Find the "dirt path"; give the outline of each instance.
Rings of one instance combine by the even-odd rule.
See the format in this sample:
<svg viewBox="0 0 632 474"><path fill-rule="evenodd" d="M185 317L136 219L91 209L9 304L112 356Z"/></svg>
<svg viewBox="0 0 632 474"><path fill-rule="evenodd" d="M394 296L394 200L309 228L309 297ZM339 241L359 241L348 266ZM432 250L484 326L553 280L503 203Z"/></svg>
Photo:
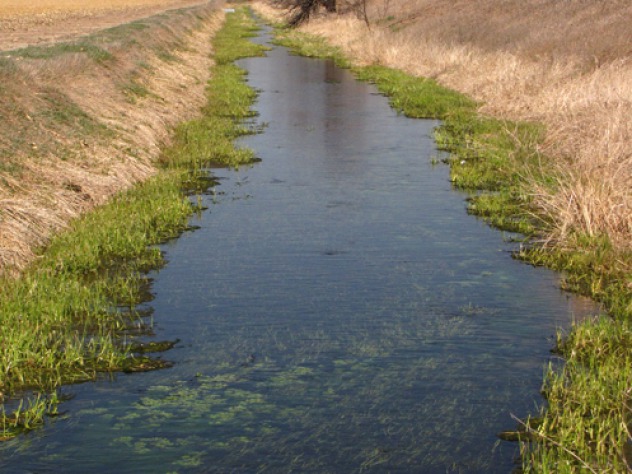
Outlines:
<svg viewBox="0 0 632 474"><path fill-rule="evenodd" d="M32 45L48 44L61 41L66 41L102 29L129 22L167 10L205 3L206 0L109 0L106 6L97 0L29 0L28 4L23 0L0 0L0 51L12 50Z"/></svg>

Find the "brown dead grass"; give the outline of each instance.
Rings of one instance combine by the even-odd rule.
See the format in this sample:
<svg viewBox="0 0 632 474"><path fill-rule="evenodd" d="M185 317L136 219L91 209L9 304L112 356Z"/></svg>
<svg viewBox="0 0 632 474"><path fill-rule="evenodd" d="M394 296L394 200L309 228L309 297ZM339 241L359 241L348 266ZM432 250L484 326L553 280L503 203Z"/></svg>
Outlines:
<svg viewBox="0 0 632 474"><path fill-rule="evenodd" d="M154 174L156 170L154 164L175 125L197 114L205 99L204 90L211 62L211 38L223 21L223 14L217 4L206 3L183 12L145 19L146 29L124 32L120 38L100 39L99 45L111 55L111 60L99 62L80 52L63 54L44 59L32 59L7 55L0 64L0 113L2 130L0 146L0 271L17 273L36 257L37 248L45 245L53 234L65 228L70 220L105 202L114 194ZM142 86L143 95L133 95L125 85L133 83Z"/></svg>
<svg viewBox="0 0 632 474"><path fill-rule="evenodd" d="M632 249L632 85L632 4L627 1L609 1L583 0L574 2L551 0L408 0L369 1L369 13L372 23L370 32L363 22L352 16L321 16L303 27L305 31L324 36L344 50L357 64L380 64L404 70L412 74L435 78L442 84L471 96L481 103L481 113L519 120L540 121L548 127L547 139L542 151L557 160L557 190L533 186L535 203L555 224L547 238L563 247L571 234L606 236L620 249ZM260 4L258 9L272 15L280 13Z"/></svg>

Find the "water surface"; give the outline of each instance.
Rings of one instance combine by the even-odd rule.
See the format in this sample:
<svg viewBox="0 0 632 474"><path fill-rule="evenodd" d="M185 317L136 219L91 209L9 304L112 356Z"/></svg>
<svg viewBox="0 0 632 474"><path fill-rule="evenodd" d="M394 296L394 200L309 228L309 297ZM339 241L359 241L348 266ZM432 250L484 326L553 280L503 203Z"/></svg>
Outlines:
<svg viewBox="0 0 632 474"><path fill-rule="evenodd" d="M394 113L372 86L358 81L329 62L295 57L278 47L265 57L243 60L251 85L261 91L256 108L266 131L241 142L255 149L262 162L238 171L216 170L221 183L205 198L208 209L196 223L201 228L164 247L170 264L153 275L151 308L158 338L182 341L164 356L176 364L170 369L65 388L76 397L62 406L70 414L53 421L46 428L0 446L0 468L3 472L138 473L177 472L296 472L509 473L514 466L516 445L498 441L497 432L515 427L510 415L524 416L535 411L555 328L566 326L588 306L583 301L560 292L556 274L511 260L509 237L466 215L464 197L450 188L447 167L431 165L438 153L431 135L438 122L407 119Z"/></svg>

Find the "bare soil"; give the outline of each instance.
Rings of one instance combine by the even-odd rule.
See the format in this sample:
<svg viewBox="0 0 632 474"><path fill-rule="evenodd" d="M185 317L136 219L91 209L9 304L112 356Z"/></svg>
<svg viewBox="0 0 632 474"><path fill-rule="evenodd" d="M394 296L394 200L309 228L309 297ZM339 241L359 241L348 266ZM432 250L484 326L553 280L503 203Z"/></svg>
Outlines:
<svg viewBox="0 0 632 474"><path fill-rule="evenodd" d="M22 0L0 0L0 51L17 49L32 45L40 45L66 41L103 29L115 26L153 15L163 11L206 3L206 0L109 0L106 5L95 0L29 0L27 4Z"/></svg>

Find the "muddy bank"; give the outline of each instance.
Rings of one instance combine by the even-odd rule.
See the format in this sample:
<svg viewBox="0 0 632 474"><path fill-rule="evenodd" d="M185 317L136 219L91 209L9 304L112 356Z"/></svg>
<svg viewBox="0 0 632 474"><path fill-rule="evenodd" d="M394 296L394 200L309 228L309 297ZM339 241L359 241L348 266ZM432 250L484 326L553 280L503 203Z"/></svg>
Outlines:
<svg viewBox="0 0 632 474"><path fill-rule="evenodd" d="M65 228L70 220L104 202L116 193L154 174L161 147L168 143L170 132L175 125L196 115L205 101L204 89L212 61L210 40L224 20L220 1L183 9L170 11L86 36L71 42L4 52L0 58L0 119L3 130L0 143L0 272L19 273L36 255L36 249L46 244L52 234Z"/></svg>

